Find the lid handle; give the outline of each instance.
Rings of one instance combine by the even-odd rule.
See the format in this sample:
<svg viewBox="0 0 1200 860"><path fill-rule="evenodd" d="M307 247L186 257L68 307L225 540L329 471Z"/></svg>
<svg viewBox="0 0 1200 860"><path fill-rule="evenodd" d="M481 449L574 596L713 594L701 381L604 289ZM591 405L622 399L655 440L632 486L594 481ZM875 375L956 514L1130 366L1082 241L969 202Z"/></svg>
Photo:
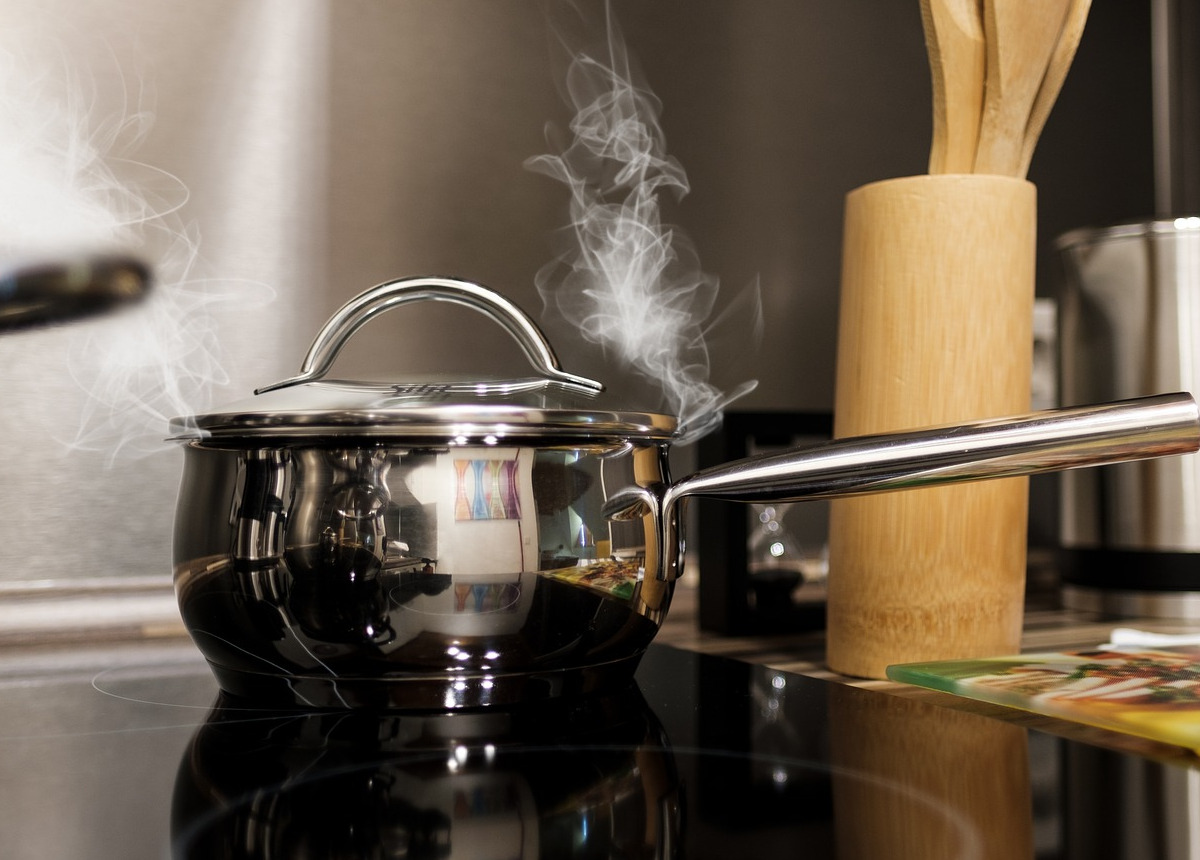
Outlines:
<svg viewBox="0 0 1200 860"><path fill-rule="evenodd" d="M257 394L320 379L328 372L345 342L368 321L384 311L415 301L445 301L467 306L482 313L502 326L517 341L536 370L546 378L591 395L603 391L604 386L599 382L563 371L557 357L541 330L516 304L489 288L459 279L436 277L417 277L384 282L363 292L342 306L317 334L296 376L256 389Z"/></svg>

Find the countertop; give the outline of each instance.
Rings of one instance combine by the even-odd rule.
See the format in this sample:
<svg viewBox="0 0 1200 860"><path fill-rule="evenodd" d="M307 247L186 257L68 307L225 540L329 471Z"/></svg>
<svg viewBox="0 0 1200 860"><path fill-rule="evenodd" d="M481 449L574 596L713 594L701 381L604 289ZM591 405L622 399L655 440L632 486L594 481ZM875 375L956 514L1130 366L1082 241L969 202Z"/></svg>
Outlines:
<svg viewBox="0 0 1200 860"><path fill-rule="evenodd" d="M144 603L139 637L127 627L105 639L0 644L0 851L6 858L275 857L731 857L1039 858L1045 860L1184 858L1200 841L1200 762L1187 750L899 684L842 678L823 668L821 633L731 639L704 633L696 625L696 591L685 581L678 589L669 619L643 660L632 687L609 695L528 708L438 715L252 710L219 698L214 678L164 606ZM1024 646L1030 651L1094 645L1106 639L1115 622L1045 606L1030 606ZM1120 624L1179 633L1188 625L1124 618Z"/></svg>
<svg viewBox="0 0 1200 860"><path fill-rule="evenodd" d="M722 636L701 630L698 624L698 591L692 581L684 580L676 589L671 609L655 641L702 653L722 655L798 674L870 688L895 692L904 689L904 685L851 678L829 671L824 664L824 635L822 631L777 634L765 636ZM1098 614L1070 610L1062 607L1052 585L1034 590L1027 601L1021 652L1036 652L1091 647L1106 641L1115 627L1131 627L1152 632L1174 634L1200 633L1200 621L1142 617L1105 617Z"/></svg>
<svg viewBox="0 0 1200 860"><path fill-rule="evenodd" d="M794 674L981 715L1119 751L1151 756L1157 760L1190 762L1197 759L1196 753L1089 726L968 699L946 693L891 681L854 678L831 671L824 662L824 631L813 631L756 636L723 636L702 630L698 623L698 589L685 579L676 590L670 612L655 641L698 653L720 656ZM1057 652L1091 648L1108 641L1114 628L1121 627L1165 634L1200 634L1200 621L1143 617L1110 617L1062 608L1054 580L1032 588L1027 600L1021 653Z"/></svg>

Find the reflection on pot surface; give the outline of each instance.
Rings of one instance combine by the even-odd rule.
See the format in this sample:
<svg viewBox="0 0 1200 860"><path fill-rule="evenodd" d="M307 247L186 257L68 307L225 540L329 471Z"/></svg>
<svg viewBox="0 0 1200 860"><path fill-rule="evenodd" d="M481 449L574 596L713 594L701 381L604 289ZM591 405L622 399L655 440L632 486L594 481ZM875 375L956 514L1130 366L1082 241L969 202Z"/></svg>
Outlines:
<svg viewBox="0 0 1200 860"><path fill-rule="evenodd" d="M678 843L680 799L675 764L664 732L634 685L621 694L523 709L382 716L365 711L249 713L223 697L193 738L180 768L174 797L173 856L190 858L343 857L671 857Z"/></svg>
<svg viewBox="0 0 1200 860"><path fill-rule="evenodd" d="M503 703L558 694L566 684L589 690L613 675L627 675L656 631L669 602L672 582L646 582L647 532L640 523L612 522L603 516L593 484L631 485L646 458L658 470L659 449L498 447L303 447L291 449L190 449L181 491L199 503L177 522L176 585L184 619L228 692L317 706L376 705L455 707ZM230 517L207 516L231 498L234 502Z"/></svg>

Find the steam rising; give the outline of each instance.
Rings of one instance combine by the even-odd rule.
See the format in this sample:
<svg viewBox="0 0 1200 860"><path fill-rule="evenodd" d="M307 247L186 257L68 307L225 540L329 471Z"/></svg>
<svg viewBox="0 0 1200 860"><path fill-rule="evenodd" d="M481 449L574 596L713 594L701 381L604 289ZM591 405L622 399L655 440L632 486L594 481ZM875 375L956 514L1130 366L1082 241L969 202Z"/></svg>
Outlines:
<svg viewBox="0 0 1200 860"><path fill-rule="evenodd" d="M705 325L713 313L719 282L702 271L695 250L683 231L662 221L658 196L666 191L679 199L691 190L683 167L668 153L659 119L661 103L636 74L613 17L608 13L605 45L598 51L574 51L566 76L566 95L576 112L570 126L574 141L559 155L541 155L526 162L528 168L563 182L570 191L569 249L537 275L537 287L548 307L556 307L589 341L600 345L642 376L661 385L668 406L680 420L682 442L693 441L719 425L725 405L756 387L752 380L726 394L709 382L710 362ZM753 303L753 336L757 338L762 321L756 285L742 299Z"/></svg>
<svg viewBox="0 0 1200 860"><path fill-rule="evenodd" d="M169 236L170 247L157 264L158 281L151 296L134 310L79 326L71 345L68 368L73 379L86 394L76 435L66 443L75 449L109 451L109 458L140 457L169 449L162 438L169 419L203 411L211 402L214 389L228 383L214 311L237 298L251 307L270 292L264 287L247 284L235 292L228 282L208 280L194 274L200 263L198 239L193 232L181 228Z"/></svg>
<svg viewBox="0 0 1200 860"><path fill-rule="evenodd" d="M68 259L83 252L127 252L152 264L155 284L149 298L132 310L70 326L67 369L86 396L78 432L62 442L72 447L128 456L168 450L162 439L168 418L192 413L206 406L213 386L225 382L211 309L235 294L199 277L198 235L178 217L189 195L181 182L169 173L128 158L148 132L155 118L143 92L130 93L119 69L105 70L104 83L118 83L115 106L112 91L99 89L97 77L79 68L80 60L67 46L50 42L50 27L29 7L30 20L0 32L0 114L8 124L0 142L0 269L32 261ZM240 301L248 298L244 284L236 292ZM254 287L248 297L265 294L261 287Z"/></svg>
<svg viewBox="0 0 1200 860"><path fill-rule="evenodd" d="M117 181L106 158L117 146L133 144L147 128L151 117L144 109L128 105L118 114L101 119L91 115L95 95L70 64L64 49L58 67L43 67L19 47L27 39L37 40L37 28L7 27L0 48L0 112L7 125L0 139L0 228L0 258L6 262L62 252L66 246L76 252L129 244L132 226L148 217L143 201Z"/></svg>

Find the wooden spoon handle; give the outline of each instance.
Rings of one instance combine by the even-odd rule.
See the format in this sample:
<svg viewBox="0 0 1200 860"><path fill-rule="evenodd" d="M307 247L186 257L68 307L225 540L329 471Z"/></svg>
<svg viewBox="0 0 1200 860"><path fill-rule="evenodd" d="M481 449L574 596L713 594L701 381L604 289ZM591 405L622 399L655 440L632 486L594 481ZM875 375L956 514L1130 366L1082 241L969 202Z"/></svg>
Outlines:
<svg viewBox="0 0 1200 860"><path fill-rule="evenodd" d="M933 95L933 136L929 166L929 173L969 173L973 169L982 107L986 49L984 44L982 0L921 0L921 11L930 66Z"/></svg>
<svg viewBox="0 0 1200 860"><path fill-rule="evenodd" d="M1053 51L1062 31L1069 0L985 0L984 28L987 45L985 95L978 148L974 168L975 173L1016 176L1021 163L1023 142L1031 111Z"/></svg>
<svg viewBox="0 0 1200 860"><path fill-rule="evenodd" d="M1050 60L1045 77L1035 99L1023 140L1022 154L1018 175L1022 177L1026 175L1043 128L1064 82L1081 39L1092 0L1071 0L1061 34Z"/></svg>

